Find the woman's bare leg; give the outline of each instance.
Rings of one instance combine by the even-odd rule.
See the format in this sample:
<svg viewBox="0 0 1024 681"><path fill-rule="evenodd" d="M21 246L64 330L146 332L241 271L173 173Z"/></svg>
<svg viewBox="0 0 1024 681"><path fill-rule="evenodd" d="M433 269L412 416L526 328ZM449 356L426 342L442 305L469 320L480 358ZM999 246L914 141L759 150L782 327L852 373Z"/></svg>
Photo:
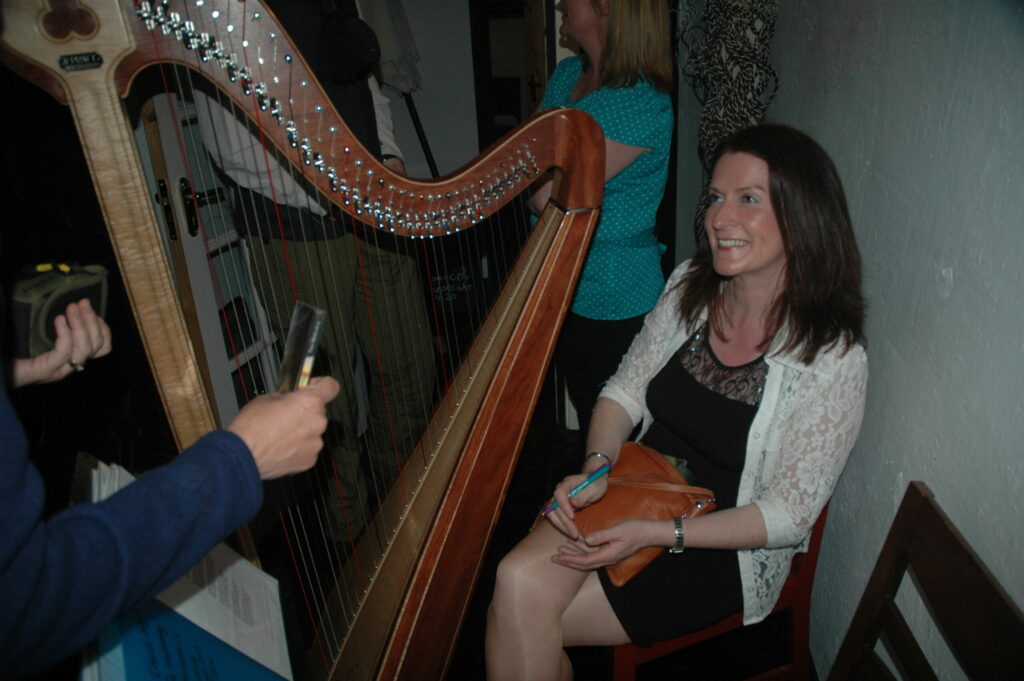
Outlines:
<svg viewBox="0 0 1024 681"><path fill-rule="evenodd" d="M580 627L585 631L565 633L577 645L592 639L623 641L627 640L605 599L595 573L583 572L559 565L550 561L558 546L569 541L548 523L542 522L504 558L498 568L494 597L490 606L485 643L489 681L566 681L572 678L571 666L563 648L563 616L569 615L568 625L572 628ZM574 601L581 592L585 596L577 606ZM604 620L589 622L589 617Z"/></svg>

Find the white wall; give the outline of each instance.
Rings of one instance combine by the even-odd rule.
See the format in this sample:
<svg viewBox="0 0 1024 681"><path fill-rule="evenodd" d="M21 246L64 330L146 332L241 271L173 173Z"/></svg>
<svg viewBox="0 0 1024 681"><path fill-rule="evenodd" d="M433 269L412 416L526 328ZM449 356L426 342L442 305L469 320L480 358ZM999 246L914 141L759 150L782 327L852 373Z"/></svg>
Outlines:
<svg viewBox="0 0 1024 681"><path fill-rule="evenodd" d="M465 0L403 0L403 4L420 56L418 67L422 76L422 89L411 94L440 175L454 171L479 154L469 16L469 3ZM385 92L391 98L397 142L403 153L409 176L419 178L430 178L430 172L407 107L400 93L386 87Z"/></svg>
<svg viewBox="0 0 1024 681"><path fill-rule="evenodd" d="M827 673L907 483L918 478L930 485L938 501L1017 602L1024 605L1024 493L1024 298L1024 202L1024 4L1016 0L792 0L781 3L772 54L782 84L768 117L805 129L830 151L844 180L865 264L871 380L864 428L833 502L816 584L811 647L821 676ZM900 599L912 606L912 626L925 633L928 652L942 660L940 678L961 678L943 645L922 623L926 620L913 590L901 589Z"/></svg>

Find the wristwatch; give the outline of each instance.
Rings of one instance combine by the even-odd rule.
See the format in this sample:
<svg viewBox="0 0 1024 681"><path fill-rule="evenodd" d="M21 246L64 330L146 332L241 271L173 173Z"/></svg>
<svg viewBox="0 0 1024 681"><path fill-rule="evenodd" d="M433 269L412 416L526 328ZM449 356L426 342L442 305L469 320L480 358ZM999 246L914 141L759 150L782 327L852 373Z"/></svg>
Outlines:
<svg viewBox="0 0 1024 681"><path fill-rule="evenodd" d="M683 522L684 516L674 517L675 541L674 546L668 549L669 553L678 554L683 553L685 549L684 541L685 537L685 532Z"/></svg>

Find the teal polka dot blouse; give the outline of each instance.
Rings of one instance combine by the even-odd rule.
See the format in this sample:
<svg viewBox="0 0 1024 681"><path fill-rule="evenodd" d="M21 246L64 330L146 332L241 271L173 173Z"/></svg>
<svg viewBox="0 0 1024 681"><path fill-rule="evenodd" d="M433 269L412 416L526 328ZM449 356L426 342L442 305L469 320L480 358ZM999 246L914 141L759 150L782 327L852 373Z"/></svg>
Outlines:
<svg viewBox="0 0 1024 681"><path fill-rule="evenodd" d="M600 88L574 103L570 93L582 71L582 62L577 56L559 62L548 84L540 109L570 107L589 113L600 126L605 137L620 143L649 149L606 184L601 214L571 308L576 314L593 319L620 320L645 314L653 308L664 286L660 258L666 248L654 237L655 216L664 192L674 116L669 95L658 91L645 79L628 88Z"/></svg>

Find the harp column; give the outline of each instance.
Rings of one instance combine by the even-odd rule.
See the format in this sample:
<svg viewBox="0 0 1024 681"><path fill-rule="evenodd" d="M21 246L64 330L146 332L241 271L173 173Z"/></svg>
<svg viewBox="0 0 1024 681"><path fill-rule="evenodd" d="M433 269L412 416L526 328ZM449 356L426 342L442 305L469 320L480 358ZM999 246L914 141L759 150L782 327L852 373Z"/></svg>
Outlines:
<svg viewBox="0 0 1024 681"><path fill-rule="evenodd" d="M216 425L192 348L149 196L130 127L125 117L115 80L115 71L121 60L135 49L134 38L117 3L102 3L85 7L64 3L54 10L49 2L7 2L0 5L3 18L3 59L17 71L39 82L42 73L48 92L71 107L102 210L157 386L166 411L186 416L172 421L171 427L179 449L189 445ZM32 55L35 63L12 63L9 50Z"/></svg>

